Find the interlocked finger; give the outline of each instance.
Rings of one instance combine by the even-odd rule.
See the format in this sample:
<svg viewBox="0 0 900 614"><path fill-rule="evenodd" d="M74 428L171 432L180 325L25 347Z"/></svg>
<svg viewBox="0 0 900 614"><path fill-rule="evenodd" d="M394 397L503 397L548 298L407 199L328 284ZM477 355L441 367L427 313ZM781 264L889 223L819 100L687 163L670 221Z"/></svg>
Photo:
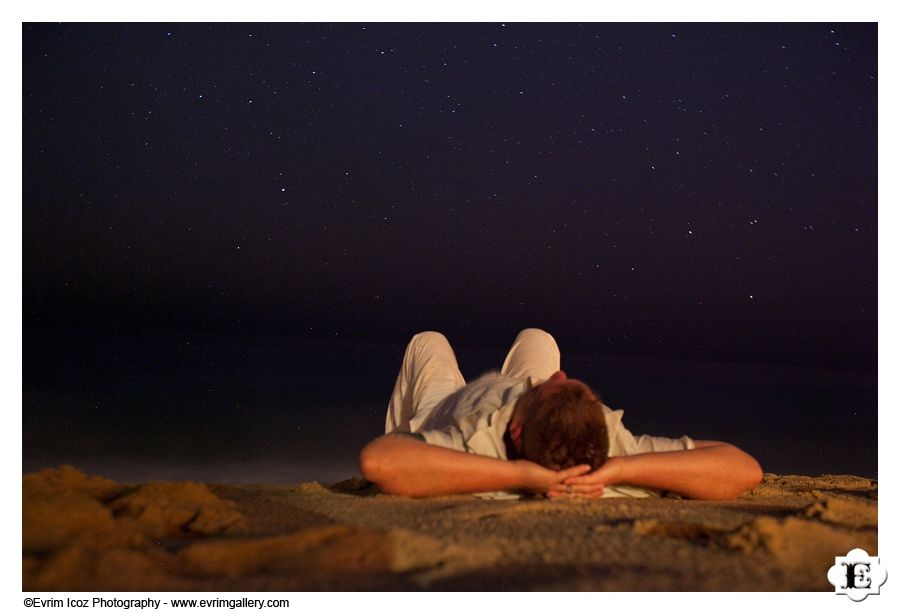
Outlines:
<svg viewBox="0 0 900 614"><path fill-rule="evenodd" d="M553 486L547 493L549 497L572 496L599 496L603 494L603 484L588 484L584 485L576 484L564 484L560 483Z"/></svg>

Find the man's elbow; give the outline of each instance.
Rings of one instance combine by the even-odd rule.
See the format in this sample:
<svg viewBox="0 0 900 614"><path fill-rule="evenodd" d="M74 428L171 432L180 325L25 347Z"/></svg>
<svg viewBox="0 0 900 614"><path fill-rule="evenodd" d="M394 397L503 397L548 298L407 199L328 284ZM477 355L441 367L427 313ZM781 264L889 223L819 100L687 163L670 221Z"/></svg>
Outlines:
<svg viewBox="0 0 900 614"><path fill-rule="evenodd" d="M762 470L758 462L749 454L730 444L720 444L722 448L730 457L726 462L724 458L719 470L715 476L711 474L702 487L701 491L692 495L699 499L723 501L734 500L758 485L762 479Z"/></svg>
<svg viewBox="0 0 900 614"><path fill-rule="evenodd" d="M761 482L763 474L761 467L757 461L752 457L742 452L744 458L738 467L735 467L732 477L727 486L718 498L724 500L730 500L735 499L755 487Z"/></svg>
<svg viewBox="0 0 900 614"><path fill-rule="evenodd" d="M747 461L742 473L743 484L742 485L741 493L748 491L755 487L761 482L763 475L762 469L759 463L751 456L747 455Z"/></svg>
<svg viewBox="0 0 900 614"><path fill-rule="evenodd" d="M359 455L359 466L364 478L378 486L381 491L391 494L408 494L404 488L404 481L397 473L396 464L388 446L382 438L377 438L362 449Z"/></svg>
<svg viewBox="0 0 900 614"><path fill-rule="evenodd" d="M384 479L384 455L381 449L380 440L376 439L368 444L360 451L359 458L359 467L364 478L373 483L378 484Z"/></svg>

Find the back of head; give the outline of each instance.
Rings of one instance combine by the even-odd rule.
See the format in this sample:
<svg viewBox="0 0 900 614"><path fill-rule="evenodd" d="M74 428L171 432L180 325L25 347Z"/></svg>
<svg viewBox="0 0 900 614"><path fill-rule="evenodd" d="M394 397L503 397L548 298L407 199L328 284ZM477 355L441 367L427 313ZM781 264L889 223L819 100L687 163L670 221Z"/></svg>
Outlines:
<svg viewBox="0 0 900 614"><path fill-rule="evenodd" d="M566 387L549 395L533 408L522 426L521 457L554 470L558 470L582 464L589 464L594 469L603 465L608 457L609 447L609 435L601 402L584 387Z"/></svg>

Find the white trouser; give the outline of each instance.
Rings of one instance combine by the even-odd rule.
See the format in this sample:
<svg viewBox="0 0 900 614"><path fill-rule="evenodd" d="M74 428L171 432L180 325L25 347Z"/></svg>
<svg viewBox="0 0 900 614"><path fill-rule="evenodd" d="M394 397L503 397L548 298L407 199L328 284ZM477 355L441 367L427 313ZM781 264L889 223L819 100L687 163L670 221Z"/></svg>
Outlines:
<svg viewBox="0 0 900 614"><path fill-rule="evenodd" d="M455 355L446 337L439 333L430 331L416 334L408 344L400 371L389 404L386 417L385 432L410 432L409 422L416 414L429 412L441 401L464 386L466 382L459 370ZM560 369L560 351L553 337L545 331L534 328L521 330L505 358L501 371L502 375L523 379L530 377L543 382Z"/></svg>

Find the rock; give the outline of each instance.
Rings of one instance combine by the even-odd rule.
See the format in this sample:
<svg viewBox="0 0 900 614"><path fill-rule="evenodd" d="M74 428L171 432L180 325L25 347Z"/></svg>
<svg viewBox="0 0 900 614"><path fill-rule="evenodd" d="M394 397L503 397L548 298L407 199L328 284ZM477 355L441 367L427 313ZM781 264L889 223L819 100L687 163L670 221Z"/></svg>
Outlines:
<svg viewBox="0 0 900 614"><path fill-rule="evenodd" d="M390 568L391 545L384 535L374 531L356 529L340 524L333 524L328 526L302 530L285 535L265 538L223 539L189 545L178 553L179 563L190 574L221 576L232 578L262 574L286 575L307 574L314 576L344 572L384 572Z"/></svg>
<svg viewBox="0 0 900 614"><path fill-rule="evenodd" d="M109 500L125 491L129 488L99 476L89 476L70 465L63 465L56 468L49 468L23 477L23 491L26 496L49 496L67 493L79 493L101 501Z"/></svg>
<svg viewBox="0 0 900 614"><path fill-rule="evenodd" d="M27 553L45 552L71 545L82 545L96 547L110 547L134 545L142 542L142 537L130 523L117 523L109 509L103 505L103 501L120 493L127 488L106 479L87 475L70 466L64 466L24 476L23 481L23 550Z"/></svg>
<svg viewBox="0 0 900 614"><path fill-rule="evenodd" d="M192 482L176 483L148 483L110 503L110 509L118 516L131 517L138 521L142 532L153 538L186 536L190 534L213 535L225 532L236 532L243 528L246 521L233 502L221 499L211 492L206 485Z"/></svg>
<svg viewBox="0 0 900 614"><path fill-rule="evenodd" d="M871 532L835 528L815 521L791 517L781 519L770 517L759 517L727 537L726 543L732 548L744 553L750 553L762 550L773 557L783 566L789 568L802 568L808 570L820 570L823 575L834 562L834 557L844 555L853 548L861 548L871 553L877 552L877 540Z"/></svg>
<svg viewBox="0 0 900 614"><path fill-rule="evenodd" d="M42 564L37 564L23 574L23 589L27 591L156 591L160 590L173 591L191 590L191 584L189 580L173 576L168 572L175 570L171 560L172 556L159 549L144 551L124 549L101 550L79 546L72 546L56 552Z"/></svg>
<svg viewBox="0 0 900 614"><path fill-rule="evenodd" d="M807 518L823 520L830 523L856 528L876 528L878 523L878 515L877 502L855 498L843 498L831 497L813 504L804 509L803 513Z"/></svg>

